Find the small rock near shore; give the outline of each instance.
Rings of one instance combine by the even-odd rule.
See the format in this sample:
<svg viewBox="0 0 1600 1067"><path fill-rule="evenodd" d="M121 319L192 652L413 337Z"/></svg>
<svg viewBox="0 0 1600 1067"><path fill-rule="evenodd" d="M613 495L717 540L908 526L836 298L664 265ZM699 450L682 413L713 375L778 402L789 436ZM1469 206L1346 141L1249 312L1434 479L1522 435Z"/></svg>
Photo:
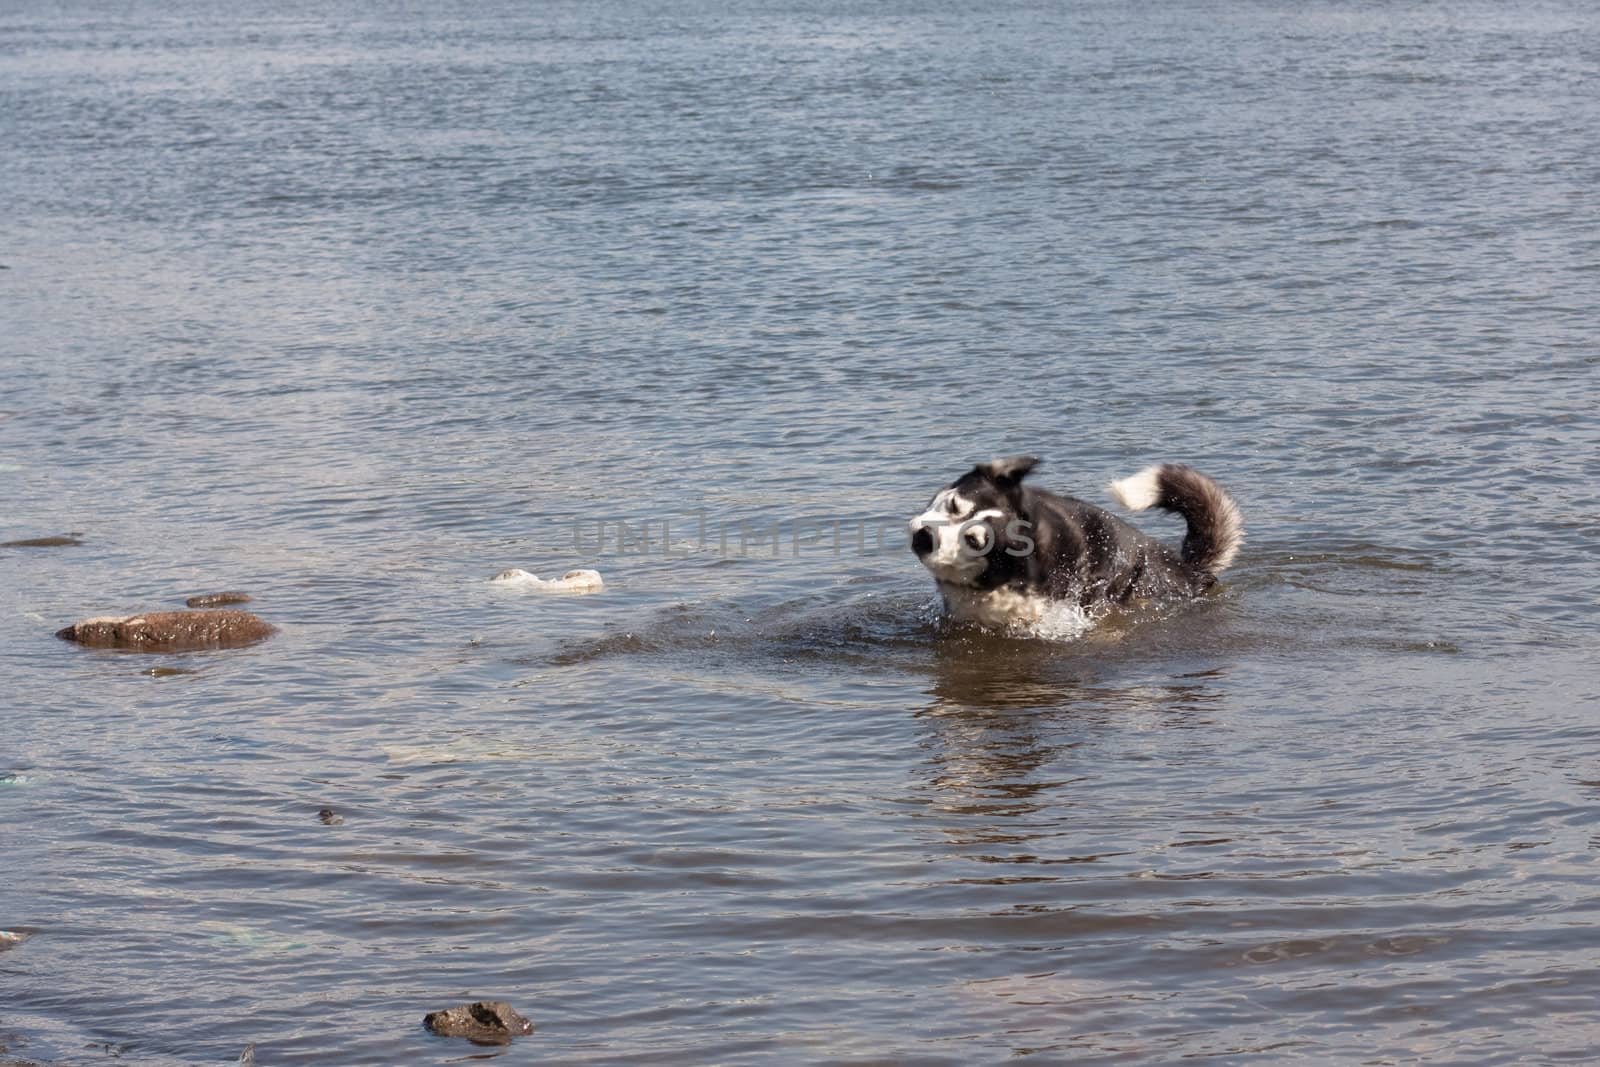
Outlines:
<svg viewBox="0 0 1600 1067"><path fill-rule="evenodd" d="M482 1001L427 1014L424 1018L424 1025L432 1032L441 1036L466 1038L477 1045L508 1045L512 1037L530 1034L534 1031L534 1024L506 1003Z"/></svg>
<svg viewBox="0 0 1600 1067"><path fill-rule="evenodd" d="M252 598L249 594L235 591L214 593L192 596L186 599L185 603L187 607L196 609L207 608L215 608L250 602Z"/></svg>
<svg viewBox="0 0 1600 1067"><path fill-rule="evenodd" d="M152 652L170 652L239 647L256 643L276 633L276 628L251 613L231 610L153 612L123 617L103 617L86 620L56 631L57 637L91 647Z"/></svg>

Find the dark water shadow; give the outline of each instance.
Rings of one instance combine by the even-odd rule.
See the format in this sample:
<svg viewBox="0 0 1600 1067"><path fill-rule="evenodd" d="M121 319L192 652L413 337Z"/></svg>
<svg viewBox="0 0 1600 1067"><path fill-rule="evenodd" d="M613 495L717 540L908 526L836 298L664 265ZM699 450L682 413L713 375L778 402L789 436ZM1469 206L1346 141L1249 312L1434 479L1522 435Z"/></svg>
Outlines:
<svg viewBox="0 0 1600 1067"><path fill-rule="evenodd" d="M950 623L942 618L936 596L912 575L879 582L866 591L848 586L773 603L714 600L678 603L603 634L563 639L552 651L512 661L520 666L575 667L617 658L662 657L707 669L783 672L796 670L897 671L941 681L934 687L956 692L966 685L970 703L1015 706L1046 703L1050 692L1132 670L1180 676L1251 658L1351 653L1455 654L1463 639L1434 607L1460 577L1450 565L1421 552L1361 542L1291 549L1263 545L1213 593L1201 599L1103 613L1089 630L1076 636L1020 636Z"/></svg>

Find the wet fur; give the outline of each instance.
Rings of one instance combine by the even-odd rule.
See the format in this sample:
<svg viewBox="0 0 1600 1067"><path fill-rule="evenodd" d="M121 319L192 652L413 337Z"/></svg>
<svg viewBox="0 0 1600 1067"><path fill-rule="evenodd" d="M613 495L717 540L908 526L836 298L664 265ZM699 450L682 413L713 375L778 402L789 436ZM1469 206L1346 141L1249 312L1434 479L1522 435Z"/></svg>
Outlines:
<svg viewBox="0 0 1600 1067"><path fill-rule="evenodd" d="M949 614L994 626L1005 621L1031 622L1052 604L1066 603L1089 609L1144 600L1196 597L1211 589L1243 540L1242 523L1235 503L1213 480L1190 468L1176 465L1155 466L1113 485L1113 493L1134 509L1155 506L1181 514L1189 526L1182 550L1174 550L1109 512L1086 501L1021 484L1038 461L1028 456L982 463L937 494L926 511L911 521L913 548L937 580ZM963 535L983 539L979 524L989 527L990 551L975 559L963 559L953 547ZM1019 552L1025 542L1017 533L1032 541L1032 550Z"/></svg>

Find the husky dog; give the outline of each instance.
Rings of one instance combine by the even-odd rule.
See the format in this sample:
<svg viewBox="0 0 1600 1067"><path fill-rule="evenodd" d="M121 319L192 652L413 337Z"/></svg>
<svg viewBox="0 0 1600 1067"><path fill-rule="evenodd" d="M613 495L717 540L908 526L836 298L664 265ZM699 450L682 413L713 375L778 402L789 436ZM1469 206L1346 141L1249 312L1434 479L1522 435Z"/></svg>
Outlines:
<svg viewBox="0 0 1600 1067"><path fill-rule="evenodd" d="M1134 512L1156 507L1182 515L1188 531L1179 553L1091 503L1020 484L1039 461L1030 455L983 462L936 494L924 512L910 521L911 548L936 579L947 613L955 619L999 627L1036 622L1051 605L1072 605L1087 611L1147 599L1193 597L1208 591L1233 559L1243 540L1242 520L1236 503L1214 480L1184 465L1155 465L1108 486L1119 503Z"/></svg>

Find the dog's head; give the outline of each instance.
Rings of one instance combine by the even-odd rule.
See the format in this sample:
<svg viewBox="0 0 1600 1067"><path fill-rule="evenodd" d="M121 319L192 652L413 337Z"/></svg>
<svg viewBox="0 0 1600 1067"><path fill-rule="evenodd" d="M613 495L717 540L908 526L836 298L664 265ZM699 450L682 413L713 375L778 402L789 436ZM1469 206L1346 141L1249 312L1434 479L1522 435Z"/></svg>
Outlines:
<svg viewBox="0 0 1600 1067"><path fill-rule="evenodd" d="M939 582L984 589L997 587L1023 569L1023 559L1033 547L1023 503L1021 480L1040 462L1033 456L1015 456L981 464L934 495L924 512L910 521L911 548Z"/></svg>

